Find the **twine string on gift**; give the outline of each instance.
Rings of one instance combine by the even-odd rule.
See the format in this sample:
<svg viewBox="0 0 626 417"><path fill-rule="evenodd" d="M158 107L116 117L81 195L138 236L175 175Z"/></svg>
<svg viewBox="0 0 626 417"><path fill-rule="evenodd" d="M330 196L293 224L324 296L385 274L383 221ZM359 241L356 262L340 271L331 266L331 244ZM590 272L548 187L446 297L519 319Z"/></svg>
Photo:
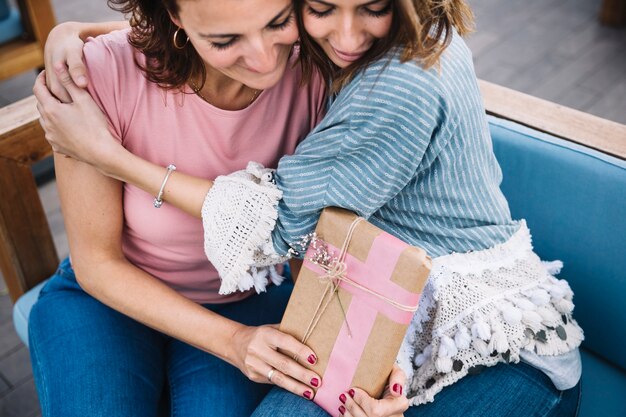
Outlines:
<svg viewBox="0 0 626 417"><path fill-rule="evenodd" d="M409 312L416 312L418 305L405 305L397 302L352 280L346 276L347 268L345 261L348 251L348 247L357 225L365 219L358 217L351 224L345 239L341 248L339 257L325 264L314 262L324 270L325 274L319 277L320 282L327 284L319 303L305 332L301 341L305 343L313 332L324 312L332 300L335 293L339 302L350 338L352 333L346 319L346 313L340 298L337 293L340 283L344 282L384 301L398 309Z"/></svg>
<svg viewBox="0 0 626 417"><path fill-rule="evenodd" d="M320 281L328 283L325 290L302 339L302 343L306 343L315 328L321 317L339 288L339 278L345 276L347 267L344 261L347 253L347 248L358 223L364 219L359 217L352 222L349 228L340 251L339 259L332 261L329 266L319 264L327 271L324 276L320 277ZM346 313L340 298L337 294L337 298L345 321L346 317ZM347 329L351 338L352 332L346 320ZM326 298L326 303L321 307Z"/></svg>

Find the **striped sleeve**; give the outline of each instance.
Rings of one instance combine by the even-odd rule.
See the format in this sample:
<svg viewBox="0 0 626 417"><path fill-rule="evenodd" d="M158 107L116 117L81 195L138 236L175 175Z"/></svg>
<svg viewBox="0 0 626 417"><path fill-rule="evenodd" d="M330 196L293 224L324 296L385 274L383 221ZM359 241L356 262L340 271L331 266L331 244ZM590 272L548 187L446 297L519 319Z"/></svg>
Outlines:
<svg viewBox="0 0 626 417"><path fill-rule="evenodd" d="M294 155L281 158L276 175L278 187L283 191L283 198L279 205L279 220L273 236L276 248L281 253L288 249L288 244L299 241L302 236L314 229L321 211L325 207L334 206L350 210L367 219L401 191L416 174L434 131L444 116L442 101L433 90L422 90L416 77L403 77L402 68L408 64L391 65L374 73L366 74L354 81L339 96L320 127L307 137Z"/></svg>

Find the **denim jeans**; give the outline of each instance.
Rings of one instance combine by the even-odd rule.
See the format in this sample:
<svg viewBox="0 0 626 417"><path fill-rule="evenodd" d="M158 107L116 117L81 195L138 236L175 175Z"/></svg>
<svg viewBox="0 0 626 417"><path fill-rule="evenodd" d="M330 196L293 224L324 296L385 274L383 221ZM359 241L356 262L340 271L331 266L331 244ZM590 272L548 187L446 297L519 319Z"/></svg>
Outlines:
<svg viewBox="0 0 626 417"><path fill-rule="evenodd" d="M404 413L405 417L442 417L493 417L497 416L508 417L573 417L577 415L580 395L580 383L575 387L566 391L558 391L545 374L525 363L517 364L499 364L493 367L487 368L477 375L467 376L456 383L445 388L437 395L432 403L411 407ZM256 417L285 417L293 415L293 410L298 410L297 417L328 417L327 413L313 403L279 388L275 386L251 416Z"/></svg>
<svg viewBox="0 0 626 417"><path fill-rule="evenodd" d="M272 386L251 382L236 368L216 357L154 330L106 306L83 291L77 283L69 261L65 260L44 288L30 315L29 334L34 377L44 417L104 416L139 417L160 415L163 404L168 405L170 416L249 416ZM283 285L270 287L266 293L255 295L236 303L204 306L230 319L249 325L276 323L280 321L292 289L291 281L286 281Z"/></svg>

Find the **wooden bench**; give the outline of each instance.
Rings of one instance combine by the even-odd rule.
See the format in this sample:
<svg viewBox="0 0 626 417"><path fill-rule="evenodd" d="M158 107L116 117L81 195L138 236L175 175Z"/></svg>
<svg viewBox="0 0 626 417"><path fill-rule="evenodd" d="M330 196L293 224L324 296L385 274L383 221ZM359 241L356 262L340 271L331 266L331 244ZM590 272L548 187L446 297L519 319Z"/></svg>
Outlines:
<svg viewBox="0 0 626 417"><path fill-rule="evenodd" d="M626 0L603 0L602 5L600 12L600 21L603 25L612 26L622 26L626 25Z"/></svg>
<svg viewBox="0 0 626 417"><path fill-rule="evenodd" d="M0 268L4 277L11 298L14 302L24 293L52 275L59 263L49 226L41 203L31 168L32 164L52 155L52 151L44 137L44 133L39 123L35 100L33 96L0 109L0 187L2 194L0 201Z"/></svg>

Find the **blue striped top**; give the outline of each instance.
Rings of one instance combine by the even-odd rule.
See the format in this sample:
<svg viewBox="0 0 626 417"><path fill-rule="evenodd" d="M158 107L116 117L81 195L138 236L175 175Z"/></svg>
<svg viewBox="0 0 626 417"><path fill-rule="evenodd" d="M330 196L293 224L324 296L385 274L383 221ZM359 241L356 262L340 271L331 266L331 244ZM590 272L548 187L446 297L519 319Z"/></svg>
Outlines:
<svg viewBox="0 0 626 417"><path fill-rule="evenodd" d="M485 249L505 241L519 228L519 224L512 220L507 202L499 188L503 175L493 153L490 135L473 67L471 53L461 37L455 33L451 44L443 53L440 66L425 70L414 61L400 62L398 50L367 68L342 89L330 104L327 115L297 148L295 154L281 159L276 172L277 185L284 193L279 206L279 219L273 234L274 246L279 253L286 253L289 246L314 229L322 209L328 205L352 210L380 228L413 245L421 247L432 257L458 252Z"/></svg>

